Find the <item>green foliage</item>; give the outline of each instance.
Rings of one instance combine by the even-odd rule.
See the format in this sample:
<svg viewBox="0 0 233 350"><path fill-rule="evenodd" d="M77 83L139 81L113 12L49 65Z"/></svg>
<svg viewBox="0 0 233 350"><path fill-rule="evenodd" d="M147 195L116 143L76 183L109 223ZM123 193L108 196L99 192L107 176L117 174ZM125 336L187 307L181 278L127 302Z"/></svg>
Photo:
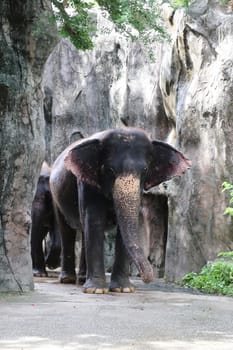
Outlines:
<svg viewBox="0 0 233 350"><path fill-rule="evenodd" d="M233 251L229 252L222 252L218 254L219 260L209 263L202 268L199 274L192 272L185 275L182 280L182 285L188 287L199 290L203 292L214 294L220 294L233 296ZM229 258L226 262L225 258Z"/></svg>
<svg viewBox="0 0 233 350"><path fill-rule="evenodd" d="M223 182L223 185L222 183L223 190L221 191L225 192L223 191L228 191L230 196L230 200L229 203L232 204L233 202L233 185L227 182ZM227 215L233 216L233 207L230 206L226 208L224 212L224 215L229 214Z"/></svg>
<svg viewBox="0 0 233 350"><path fill-rule="evenodd" d="M104 9L108 11L112 20L118 27L131 34L130 27L132 27L138 31L142 37L149 32L153 31L157 33L163 37L165 36L165 31L161 24L160 13L158 1L154 0L147 1L139 0L116 0L112 1L106 0L98 0L99 5Z"/></svg>
<svg viewBox="0 0 233 350"><path fill-rule="evenodd" d="M233 261L233 251L230 251L226 252L222 252L218 253L218 255L216 256L226 258L231 258Z"/></svg>
<svg viewBox="0 0 233 350"><path fill-rule="evenodd" d="M166 37L166 32L162 25L162 20L161 22L158 0L130 0L100 0L96 1L80 0L50 0L56 9L54 16L60 25L60 33L64 36L69 36L73 44L79 49L85 50L93 48L92 35L95 30L95 24L91 17L89 10L94 7L99 7L104 10L107 11L111 19L120 30L130 35L133 40L139 37L147 45L149 45L156 40ZM72 12L67 11L72 7Z"/></svg>
<svg viewBox="0 0 233 350"><path fill-rule="evenodd" d="M65 37L69 37L71 41L77 48L83 50L90 49L94 46L91 39L91 34L95 28L94 24L88 12L89 9L93 7L93 3L88 1L76 0L51 0L56 9L54 13L55 20L59 23L60 34ZM68 8L72 8L72 12L68 14Z"/></svg>
<svg viewBox="0 0 233 350"><path fill-rule="evenodd" d="M187 8L189 5L191 1L192 0L171 0L171 5L176 8L180 8L183 7Z"/></svg>

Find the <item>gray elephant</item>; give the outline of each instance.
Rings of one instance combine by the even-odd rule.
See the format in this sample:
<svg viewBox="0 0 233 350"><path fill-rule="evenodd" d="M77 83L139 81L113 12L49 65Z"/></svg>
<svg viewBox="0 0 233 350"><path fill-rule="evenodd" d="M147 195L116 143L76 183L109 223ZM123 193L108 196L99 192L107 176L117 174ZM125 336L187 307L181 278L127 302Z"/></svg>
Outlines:
<svg viewBox="0 0 233 350"><path fill-rule="evenodd" d="M144 255L138 236L138 224L141 195L144 190L148 190L152 187L175 176L180 176L191 166L191 162L180 152L166 143L150 139L143 130L134 128L119 128L100 132L74 143L64 150L54 163L50 178L50 184L62 241L62 266L60 278L61 283L75 283L76 279L75 268L75 257L74 250L76 230L80 224L83 230L83 245L79 275L85 278L84 293L106 293L110 290L114 292L133 292L134 288L129 279L129 265L132 258L145 284L151 282L153 278L153 270L148 260ZM113 224L117 225L115 260L113 265L109 288L106 283L104 263L103 240L106 227Z"/></svg>
<svg viewBox="0 0 233 350"><path fill-rule="evenodd" d="M31 214L31 222L32 220L31 229L31 251L33 270L33 275L39 277L47 276L46 265L51 269L55 269L60 265L61 243L60 236L56 222L52 201L49 181L51 169L45 161L43 163L38 181L35 195L33 200Z"/></svg>

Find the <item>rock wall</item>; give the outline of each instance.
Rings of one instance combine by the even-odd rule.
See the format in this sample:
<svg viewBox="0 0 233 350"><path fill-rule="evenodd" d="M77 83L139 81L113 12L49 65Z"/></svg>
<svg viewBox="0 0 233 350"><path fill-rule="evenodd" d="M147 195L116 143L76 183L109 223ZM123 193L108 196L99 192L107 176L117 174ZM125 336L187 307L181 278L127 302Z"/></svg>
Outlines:
<svg viewBox="0 0 233 350"><path fill-rule="evenodd" d="M42 161L45 153L44 130L44 122L42 104L42 93L40 85L43 66L52 48L55 44L52 28L48 25L47 20L51 5L47 0L43 2L24 0L14 2L6 0L2 0L0 4L0 129L1 136L0 141L0 292L19 291L27 291L33 288L32 266L31 261L29 240L30 222L30 213L32 201Z"/></svg>
<svg viewBox="0 0 233 350"><path fill-rule="evenodd" d="M98 30L100 34L95 40L95 46L94 50L82 52L76 50L72 44L66 39L62 39L48 59L45 69L43 82L45 91L45 115L48 127L47 141L47 148L48 160L53 161L60 152L71 142L81 137L89 135L97 131L121 125L132 125L146 128L154 137L163 138L167 132L168 125L161 101L161 97L158 93L158 63L150 61L148 54L144 49L143 45L137 42L132 44L128 39L114 29L114 25L99 13L97 16ZM156 128L158 122L156 116L160 115L160 127Z"/></svg>
<svg viewBox="0 0 233 350"><path fill-rule="evenodd" d="M233 237L232 220L222 215L228 203L227 195L221 191L221 185L224 180L233 181L233 154L231 138L233 127L232 109L233 93L233 14L215 1L195 0L190 7L188 13L182 10L175 11L165 4L164 11L172 41L154 46L155 62L151 62L143 45L137 42L132 44L114 29L113 25L99 15L97 19L99 32L105 30L108 34L97 36L94 51L79 52L66 40L61 41L50 56L46 66L43 82L45 91L45 116L47 123L47 158L51 163L69 142L99 130L120 125L138 126L144 128L153 138L168 140L187 155L193 161L192 169L181 178L173 180L164 185L152 190L153 197L146 200L141 216L143 230L147 233L150 244L144 241L144 248L148 251L157 275L165 275L168 280L179 280L184 273L199 269L219 251L233 249Z"/></svg>
<svg viewBox="0 0 233 350"><path fill-rule="evenodd" d="M175 144L187 154L192 161L192 170L182 178L168 184L169 200L169 221L165 273L169 280L180 279L184 273L193 270L197 270L220 251L233 249L233 228L231 219L223 216L224 209L229 204L226 194L222 192L222 184L224 180L233 181L233 148L231 139L233 127L233 14L215 1L193 1L187 13L183 11L166 11L172 40L170 45L164 45L160 73L160 84L165 108L168 118L173 120L176 135Z"/></svg>
<svg viewBox="0 0 233 350"><path fill-rule="evenodd" d="M66 39L62 39L53 51L48 60L45 67L43 80L44 92L44 108L46 124L46 135L47 159L49 163L53 162L57 156L67 145L76 140L103 129L125 125L144 127L154 138L164 138L168 134L169 124L165 115L159 88L159 59L154 62L150 59L148 53L140 42L133 43L127 38L115 30L113 24L100 14L97 14L98 31L100 35L95 39L95 47L93 51L80 52ZM114 252L114 231L106 235L105 246L105 263L107 271L111 269ZM155 265L161 264L156 260ZM141 216L141 223L145 218Z"/></svg>

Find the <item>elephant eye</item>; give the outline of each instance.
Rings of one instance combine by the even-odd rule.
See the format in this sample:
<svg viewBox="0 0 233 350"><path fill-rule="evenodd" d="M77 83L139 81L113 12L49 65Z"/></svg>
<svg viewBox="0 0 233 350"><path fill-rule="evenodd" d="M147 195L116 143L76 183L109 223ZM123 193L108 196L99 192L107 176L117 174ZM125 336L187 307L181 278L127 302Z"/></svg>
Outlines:
<svg viewBox="0 0 233 350"><path fill-rule="evenodd" d="M101 167L101 174L110 174L110 172L113 176L115 174L114 169L110 167L103 165Z"/></svg>
<svg viewBox="0 0 233 350"><path fill-rule="evenodd" d="M146 166L145 165L142 169L141 175L143 179L145 178L148 171L148 167Z"/></svg>
<svg viewBox="0 0 233 350"><path fill-rule="evenodd" d="M115 175L115 172L113 168L109 167L109 171L114 175Z"/></svg>

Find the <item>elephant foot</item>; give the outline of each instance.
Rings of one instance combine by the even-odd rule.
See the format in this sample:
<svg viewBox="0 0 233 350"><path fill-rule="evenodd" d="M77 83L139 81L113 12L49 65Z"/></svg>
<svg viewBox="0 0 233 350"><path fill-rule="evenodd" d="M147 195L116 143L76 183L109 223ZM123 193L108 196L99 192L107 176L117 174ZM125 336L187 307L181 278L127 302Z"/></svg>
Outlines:
<svg viewBox="0 0 233 350"><path fill-rule="evenodd" d="M56 262L58 263L54 262L52 263L46 263L46 265L50 270L54 270L59 267L60 267L60 262Z"/></svg>
<svg viewBox="0 0 233 350"><path fill-rule="evenodd" d="M131 287L121 287L111 288L110 286L110 290L111 292L120 293L134 293L135 291L135 287L133 286L129 286Z"/></svg>
<svg viewBox="0 0 233 350"><path fill-rule="evenodd" d="M78 276L77 280L79 285L83 285L86 281L86 276L85 275L81 275L78 274L77 278Z"/></svg>
<svg viewBox="0 0 233 350"><path fill-rule="evenodd" d="M60 283L69 284L75 284L76 282L76 274L69 273L62 271L59 277L59 279Z"/></svg>
<svg viewBox="0 0 233 350"><path fill-rule="evenodd" d="M84 293L91 294L107 294L109 293L109 289L107 288L96 288L92 287L94 288L84 288L83 291Z"/></svg>
<svg viewBox="0 0 233 350"><path fill-rule="evenodd" d="M48 265L47 263L47 268L50 270L54 270L59 267L58 263L57 265Z"/></svg>
<svg viewBox="0 0 233 350"><path fill-rule="evenodd" d="M52 270L53 270L61 266L60 256L60 252L59 254L51 254L47 257L45 262L47 267Z"/></svg>
<svg viewBox="0 0 233 350"><path fill-rule="evenodd" d="M34 268L33 271L33 276L36 277L48 277L48 276L47 272L43 269L38 269Z"/></svg>
<svg viewBox="0 0 233 350"><path fill-rule="evenodd" d="M107 288L106 284L105 279L98 279L96 278L90 279L91 278L87 279L83 287L83 291L84 293L93 294L108 294L109 292L109 288Z"/></svg>
<svg viewBox="0 0 233 350"><path fill-rule="evenodd" d="M122 293L134 293L135 291L135 286L132 284L131 283L128 278L119 278L113 279L112 277L110 284L110 288L109 288L111 292Z"/></svg>

